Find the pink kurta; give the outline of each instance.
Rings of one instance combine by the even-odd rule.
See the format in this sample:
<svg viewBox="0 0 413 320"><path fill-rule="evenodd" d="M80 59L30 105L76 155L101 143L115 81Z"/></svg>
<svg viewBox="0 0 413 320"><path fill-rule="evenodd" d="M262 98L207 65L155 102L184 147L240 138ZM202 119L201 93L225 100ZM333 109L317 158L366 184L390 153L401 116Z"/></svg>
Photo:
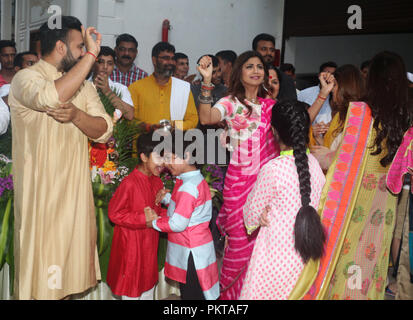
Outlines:
<svg viewBox="0 0 413 320"><path fill-rule="evenodd" d="M268 204L272 209L269 214L270 226L261 228L257 237L240 298L244 300L286 300L296 283L304 266L301 258L294 248L294 227L297 213L301 206L301 199L298 176L294 156L281 156L267 163L261 170L255 185L249 196L244 208L244 219L246 227L250 232L259 227L259 218ZM322 189L325 182L325 177L316 159L310 153L309 158L309 168L311 176L311 204L314 208L318 207Z"/></svg>

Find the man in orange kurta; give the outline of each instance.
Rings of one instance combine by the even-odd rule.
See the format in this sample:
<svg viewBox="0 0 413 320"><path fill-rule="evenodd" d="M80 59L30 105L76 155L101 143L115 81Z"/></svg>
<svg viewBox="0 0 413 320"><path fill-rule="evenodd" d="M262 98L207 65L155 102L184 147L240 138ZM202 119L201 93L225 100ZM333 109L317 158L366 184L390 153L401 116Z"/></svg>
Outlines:
<svg viewBox="0 0 413 320"><path fill-rule="evenodd" d="M160 120L166 119L171 121L177 127L183 130L191 129L196 127L198 123L198 115L195 104L194 99L190 90L190 84L182 80L172 77L175 67L174 54L176 49L171 44L164 42L160 42L152 49L152 61L155 69L154 73L150 76L135 82L128 87L131 94L135 109L135 118L145 123L152 125L158 125ZM171 97L173 94L173 86L176 82L183 87L188 86L188 95L183 107L179 115L174 115L171 109Z"/></svg>

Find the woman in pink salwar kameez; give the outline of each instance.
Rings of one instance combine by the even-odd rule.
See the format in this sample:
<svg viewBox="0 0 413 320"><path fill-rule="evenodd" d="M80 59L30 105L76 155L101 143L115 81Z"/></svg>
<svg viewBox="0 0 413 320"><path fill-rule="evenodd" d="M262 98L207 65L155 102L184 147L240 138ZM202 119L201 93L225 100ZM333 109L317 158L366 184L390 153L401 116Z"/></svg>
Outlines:
<svg viewBox="0 0 413 320"><path fill-rule="evenodd" d="M315 262L322 256L325 238L323 226L316 210L325 181L324 175L316 158L310 154L308 149L310 117L307 111L308 104L297 101L285 101L279 103L272 113L272 125L276 131L276 137L281 149L281 155L270 161L261 169L254 187L249 195L243 210L245 226L250 234L261 226L256 242L240 296L241 300L288 300L300 276L305 264L312 258Z"/></svg>
<svg viewBox="0 0 413 320"><path fill-rule="evenodd" d="M221 293L220 300L237 300L240 294L257 234L248 235L244 226L242 208L257 178L260 168L270 160L279 155L279 148L275 141L271 128L271 111L276 101L269 99L262 99L257 96L265 96L261 89L268 79L268 71L262 58L257 52L247 51L239 56L234 65L229 88L229 96L222 99L211 108L211 88L210 81L212 74L212 63L209 57L205 56L200 61L198 69L204 80L200 97L199 115L201 124L210 125L225 120L228 127L228 135L230 139L229 148L232 152L231 159L226 175L223 195L224 201L217 220L218 226L222 234L227 237L227 245L225 249L220 281Z"/></svg>

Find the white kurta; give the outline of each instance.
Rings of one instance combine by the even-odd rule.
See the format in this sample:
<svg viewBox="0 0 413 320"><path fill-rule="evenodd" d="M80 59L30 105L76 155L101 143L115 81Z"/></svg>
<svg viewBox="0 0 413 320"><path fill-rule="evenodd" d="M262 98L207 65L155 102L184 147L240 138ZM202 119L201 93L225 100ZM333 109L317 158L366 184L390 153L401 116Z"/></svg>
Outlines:
<svg viewBox="0 0 413 320"><path fill-rule="evenodd" d="M10 85L6 84L7 85L3 85L0 89L0 135L4 134L8 130L10 119L10 114L9 109L7 105L2 98L8 95L9 91Z"/></svg>
<svg viewBox="0 0 413 320"><path fill-rule="evenodd" d="M100 278L100 272L96 247L96 239L97 235L93 195L92 191L88 157L88 138L72 123L60 124L44 112L44 106L55 107L59 105L58 94L53 82L63 76L55 67L41 59L36 65L18 72L12 82L9 98L12 126L12 150L15 197L15 237L14 241L15 259L15 291L17 299L60 299L71 294L82 292L95 285ZM104 143L111 136L113 128L112 121L101 103L96 90L90 82L86 81L71 101L77 107L91 115L105 118L108 127L106 133L95 141Z"/></svg>

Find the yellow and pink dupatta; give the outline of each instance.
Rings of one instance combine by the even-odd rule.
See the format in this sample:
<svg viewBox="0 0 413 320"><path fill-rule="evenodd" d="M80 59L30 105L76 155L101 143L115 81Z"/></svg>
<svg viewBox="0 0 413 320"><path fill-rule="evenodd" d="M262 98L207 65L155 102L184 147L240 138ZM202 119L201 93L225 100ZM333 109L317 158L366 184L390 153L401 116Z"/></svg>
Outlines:
<svg viewBox="0 0 413 320"><path fill-rule="evenodd" d="M357 195L363 177L362 173L364 169L368 152L368 142L372 127L373 120L369 106L362 102L352 102L349 107L344 128L343 140L337 151L326 177L326 182L320 202L318 211L325 229L327 239L323 258L318 261L311 260L304 268L298 281L289 298L291 300L303 300L323 299L326 293L338 259L351 218Z"/></svg>

